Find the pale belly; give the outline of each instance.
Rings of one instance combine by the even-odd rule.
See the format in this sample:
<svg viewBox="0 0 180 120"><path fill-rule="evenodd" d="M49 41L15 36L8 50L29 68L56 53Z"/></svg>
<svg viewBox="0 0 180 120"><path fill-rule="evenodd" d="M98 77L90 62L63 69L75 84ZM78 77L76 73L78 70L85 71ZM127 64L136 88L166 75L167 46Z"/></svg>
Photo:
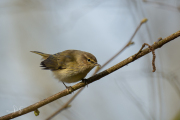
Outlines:
<svg viewBox="0 0 180 120"><path fill-rule="evenodd" d="M83 79L87 74L90 70L88 70L82 73L77 73L70 70L63 69L65 70L60 70L52 71L55 77L56 78L61 81L66 83L70 83L77 82Z"/></svg>

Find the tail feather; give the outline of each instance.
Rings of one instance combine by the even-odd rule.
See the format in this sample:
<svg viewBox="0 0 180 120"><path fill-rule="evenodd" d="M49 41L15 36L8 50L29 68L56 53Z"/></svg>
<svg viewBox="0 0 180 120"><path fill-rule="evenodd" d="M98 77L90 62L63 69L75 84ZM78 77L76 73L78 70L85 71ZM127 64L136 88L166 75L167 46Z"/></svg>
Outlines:
<svg viewBox="0 0 180 120"><path fill-rule="evenodd" d="M42 56L44 58L42 59L46 59L51 55L49 54L48 54L36 51L29 51L31 52Z"/></svg>
<svg viewBox="0 0 180 120"><path fill-rule="evenodd" d="M42 65L39 67L43 67L44 70L48 70L49 68L48 69L44 63L44 61L42 61L40 65Z"/></svg>

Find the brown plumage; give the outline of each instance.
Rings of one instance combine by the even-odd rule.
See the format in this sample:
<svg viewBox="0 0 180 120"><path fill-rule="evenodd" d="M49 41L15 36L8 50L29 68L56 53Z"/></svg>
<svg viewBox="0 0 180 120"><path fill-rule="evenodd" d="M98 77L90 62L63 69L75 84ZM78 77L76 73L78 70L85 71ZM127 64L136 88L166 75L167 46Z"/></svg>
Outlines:
<svg viewBox="0 0 180 120"><path fill-rule="evenodd" d="M43 67L43 69L51 70L54 74L56 78L63 82L72 83L72 82L76 82L83 79L91 69L98 65L96 57L90 53L78 50L65 50L65 51L54 54L47 54L35 51L30 51L37 54L38 54L42 56L44 60L41 63L41 67Z"/></svg>

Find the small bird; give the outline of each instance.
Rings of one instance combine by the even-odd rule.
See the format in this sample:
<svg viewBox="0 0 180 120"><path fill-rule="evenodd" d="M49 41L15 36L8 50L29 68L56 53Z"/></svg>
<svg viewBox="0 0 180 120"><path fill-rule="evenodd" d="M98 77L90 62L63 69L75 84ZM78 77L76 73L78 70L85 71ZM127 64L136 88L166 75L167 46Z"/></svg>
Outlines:
<svg viewBox="0 0 180 120"><path fill-rule="evenodd" d="M43 60L40 65L44 68L42 69L50 70L52 71L55 77L56 78L64 84L66 88L68 88L65 84L66 83L70 83L77 82L81 80L83 81L85 77L90 71L92 69L96 66L100 66L97 62L97 60L95 56L90 53L78 50L65 50L65 51L54 54L48 54L36 51L30 51L32 52L42 56Z"/></svg>

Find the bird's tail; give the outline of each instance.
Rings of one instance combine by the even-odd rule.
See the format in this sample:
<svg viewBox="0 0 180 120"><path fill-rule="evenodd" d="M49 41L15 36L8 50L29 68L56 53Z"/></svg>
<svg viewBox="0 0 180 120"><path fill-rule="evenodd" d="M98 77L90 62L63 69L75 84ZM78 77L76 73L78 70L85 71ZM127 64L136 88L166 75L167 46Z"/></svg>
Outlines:
<svg viewBox="0 0 180 120"><path fill-rule="evenodd" d="M31 52L42 56L44 58L42 59L46 59L52 54L48 54L36 51L29 51Z"/></svg>

